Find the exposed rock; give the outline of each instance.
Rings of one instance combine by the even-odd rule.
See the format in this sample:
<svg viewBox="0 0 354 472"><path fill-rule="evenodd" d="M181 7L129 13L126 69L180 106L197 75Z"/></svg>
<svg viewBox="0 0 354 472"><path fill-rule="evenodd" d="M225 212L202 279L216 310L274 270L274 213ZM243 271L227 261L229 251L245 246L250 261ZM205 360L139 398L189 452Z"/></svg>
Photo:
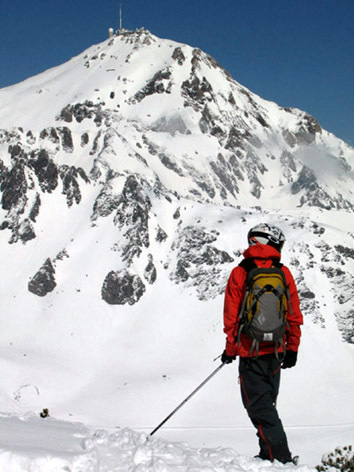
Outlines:
<svg viewBox="0 0 354 472"><path fill-rule="evenodd" d="M55 275L55 271L50 258L48 258L43 265L31 280L28 284L28 290L34 294L42 297L53 291L56 286Z"/></svg>
<svg viewBox="0 0 354 472"><path fill-rule="evenodd" d="M213 115L208 106L206 104L201 112L201 117L199 121L199 127L202 133L205 134L209 133L217 138L221 144L223 143L226 133L219 123L220 117Z"/></svg>
<svg viewBox="0 0 354 472"><path fill-rule="evenodd" d="M175 281L183 282L187 281L190 277L189 273L187 269L190 265L188 262L181 259L179 259L176 266L175 277L176 277Z"/></svg>
<svg viewBox="0 0 354 472"><path fill-rule="evenodd" d="M68 106L63 109L62 110L60 114L57 118L57 120L62 120L68 123L71 123L73 120L73 114L69 106Z"/></svg>
<svg viewBox="0 0 354 472"><path fill-rule="evenodd" d="M127 304L132 305L139 301L139 300L143 295L145 291L145 286L139 276L131 274L126 270L120 271L112 271L108 273L103 283L101 294L103 300L112 305L122 305Z"/></svg>
<svg viewBox="0 0 354 472"><path fill-rule="evenodd" d="M177 252L177 263L174 272L170 274L170 278L177 283L186 283L188 287L194 287L200 300L207 300L214 297L223 292L228 275L227 271L223 271L221 265L233 262L234 259L225 251L219 249L210 243L217 241L217 233L213 232L209 233L202 228L191 226L186 226L179 234L177 239L171 248Z"/></svg>
<svg viewBox="0 0 354 472"><path fill-rule="evenodd" d="M29 214L29 217L31 221L35 222L37 217L38 216L41 204L41 199L39 193L37 193L35 199L35 200Z"/></svg>
<svg viewBox="0 0 354 472"><path fill-rule="evenodd" d="M153 258L152 254L149 254L149 261L144 271L144 277L146 281L150 284L152 284L156 281L157 275L157 271L155 266L153 262Z"/></svg>
<svg viewBox="0 0 354 472"><path fill-rule="evenodd" d="M119 242L116 246L116 249L120 249L122 254L122 258L129 266L135 257L139 257L143 248L148 248L150 244L149 229L149 214L152 205L150 198L144 188L143 180L133 175L129 175L127 178L121 194L117 202L117 209L113 221L123 232L124 240Z"/></svg>
<svg viewBox="0 0 354 472"><path fill-rule="evenodd" d="M296 173L297 169L294 157L290 152L284 150L281 155L280 160L280 161L284 168L285 174L289 182L290 182L292 178L292 174L291 171Z"/></svg>
<svg viewBox="0 0 354 472"><path fill-rule="evenodd" d="M102 130L99 130L97 134L94 139L92 147L90 153L90 155L94 155L98 152L99 146L100 141L102 136ZM95 162L92 171L91 169L91 174L95 174ZM95 177L96 181L98 177L96 175Z"/></svg>
<svg viewBox="0 0 354 472"><path fill-rule="evenodd" d="M322 133L322 129L316 119L309 115L305 114L303 118L298 125L299 126L298 131L294 133L297 140L300 144L310 144L314 142L316 133Z"/></svg>
<svg viewBox="0 0 354 472"><path fill-rule="evenodd" d="M354 290L353 261L352 249L341 246L336 246L332 248L322 240L315 247L320 249L322 254L322 263L320 267L321 272L326 275L330 283L333 298L339 303L340 309L335 312L338 328L342 335L343 339L347 342L354 344L354 319L352 305L352 301L354 297Z"/></svg>
<svg viewBox="0 0 354 472"><path fill-rule="evenodd" d="M185 57L183 53L181 48L180 47L176 47L172 55L172 57L179 65L183 65L183 64L185 61Z"/></svg>
<svg viewBox="0 0 354 472"><path fill-rule="evenodd" d="M88 144L89 140L89 136L87 132L85 133L83 133L81 137L81 147L83 147Z"/></svg>
<svg viewBox="0 0 354 472"><path fill-rule="evenodd" d="M102 108L104 104L102 102L95 104L91 101L88 100L82 103L70 104L64 107L56 119L59 121L61 120L70 123L74 120L79 123L86 119L94 120L98 124L102 124Z"/></svg>
<svg viewBox="0 0 354 472"><path fill-rule="evenodd" d="M169 157L167 154L162 153L158 153L158 157L161 163L168 169L174 172L178 175L182 177L183 177L184 174L180 167L179 167L174 159Z"/></svg>
<svg viewBox="0 0 354 472"><path fill-rule="evenodd" d="M269 126L265 119L264 118L261 114L257 114L256 118L259 123L264 127L269 128Z"/></svg>
<svg viewBox="0 0 354 472"><path fill-rule="evenodd" d="M156 73L143 89L135 94L134 98L130 101L131 103L140 102L147 96L155 94L170 93L171 88L172 84L171 82L165 83L165 81L169 80L171 76L171 72L167 69L166 70L162 70Z"/></svg>
<svg viewBox="0 0 354 472"><path fill-rule="evenodd" d="M36 236L33 226L29 219L25 218L20 224L17 230L17 234L18 236L24 243L35 238Z"/></svg>
<svg viewBox="0 0 354 472"><path fill-rule="evenodd" d="M232 126L229 130L226 142L224 146L226 150L235 151L239 148L244 150L244 144L246 139L250 138L250 133L246 130L242 130Z"/></svg>
<svg viewBox="0 0 354 472"><path fill-rule="evenodd" d="M66 195L68 207L72 207L73 203L79 204L82 198L81 194L80 187L78 180L79 177L83 179L86 183L90 182L82 168L76 168L73 166L69 167L69 166L64 165L60 167L60 174L59 174L63 184L63 188L62 193Z"/></svg>
<svg viewBox="0 0 354 472"><path fill-rule="evenodd" d="M234 175L236 179L236 181L239 180L243 181L245 180L241 164L238 157L234 154L232 154L229 159L229 167ZM235 187L235 188L238 194L238 186Z"/></svg>
<svg viewBox="0 0 354 472"><path fill-rule="evenodd" d="M166 240L168 236L166 232L159 226L156 235L156 241L161 242L165 241Z"/></svg>
<svg viewBox="0 0 354 472"><path fill-rule="evenodd" d="M109 180L102 188L101 192L100 192L95 201L93 208L93 213L91 218L94 222L98 217L106 217L113 213L118 207L120 202L120 195L113 192L112 185Z"/></svg>
<svg viewBox="0 0 354 472"><path fill-rule="evenodd" d="M354 310L350 309L348 312L344 312L336 313L337 317L338 327L341 333L342 333L342 337L345 342L352 344L354 344Z"/></svg>
<svg viewBox="0 0 354 472"><path fill-rule="evenodd" d="M295 147L297 140L294 134L289 131L290 130L285 129L283 131L282 129L282 134L286 142L291 148Z"/></svg>
<svg viewBox="0 0 354 472"><path fill-rule="evenodd" d="M23 160L17 160L11 170L7 172L3 172L3 179L1 183L2 198L1 201L3 210L10 210L15 207L22 201L21 211L27 199L27 195L26 195L28 187L25 173L24 164Z"/></svg>
<svg viewBox="0 0 354 472"><path fill-rule="evenodd" d="M291 189L292 193L295 194L299 192L301 190L305 188L310 190L314 190L317 189L316 182L316 178L314 173L312 170L305 166L304 165L296 182L293 183Z"/></svg>
<svg viewBox="0 0 354 472"><path fill-rule="evenodd" d="M191 106L197 111L201 109L207 102L212 101L212 86L204 76L201 82L198 76L194 76L189 80L184 81L182 84L182 94L186 99L184 106Z"/></svg>
<svg viewBox="0 0 354 472"><path fill-rule="evenodd" d="M57 255L54 260L54 264L57 261L61 261L65 259L63 258L69 258L69 255L66 249L64 249L60 251Z"/></svg>
<svg viewBox="0 0 354 472"><path fill-rule="evenodd" d="M229 167L225 161L224 157L219 152L217 160L218 161L210 163L212 168L219 180L223 188L225 188L229 191L231 195L235 196L239 191L238 187L235 181L235 178L232 172L229 171Z"/></svg>
<svg viewBox="0 0 354 472"><path fill-rule="evenodd" d="M299 294L300 298L313 299L315 298L315 294L312 291L308 290L307 291L299 292Z"/></svg>
<svg viewBox="0 0 354 472"><path fill-rule="evenodd" d="M58 130L62 142L62 146L65 152L72 153L74 149L74 147L70 128L66 127L59 127Z"/></svg>
<svg viewBox="0 0 354 472"><path fill-rule="evenodd" d="M173 214L173 218L175 219L179 219L181 216L181 214L180 207L178 207Z"/></svg>
<svg viewBox="0 0 354 472"><path fill-rule="evenodd" d="M29 166L33 169L38 179L39 184L43 192L52 192L57 187L58 183L58 169L55 163L49 157L48 153L45 149L41 149L38 153L34 152L31 154L31 158L28 162Z"/></svg>
<svg viewBox="0 0 354 472"><path fill-rule="evenodd" d="M312 292L306 284L303 274L300 277L296 278L296 283L300 299L300 304L303 315L304 313L305 319L308 317L311 319L314 324L318 324L323 328L326 326L324 314L322 312L321 306L317 298L316 299L316 294Z"/></svg>
<svg viewBox="0 0 354 472"><path fill-rule="evenodd" d="M345 247L341 245L337 245L336 247L335 245L335 250L345 258L350 259L354 259L354 250L353 248Z"/></svg>
<svg viewBox="0 0 354 472"><path fill-rule="evenodd" d="M336 209L354 209L354 204L346 200L338 192L337 196L333 197L320 186L317 180L315 173L310 169L304 165L296 181L292 185L291 190L292 194L298 194L301 190L300 207L306 204L310 206L316 206L327 210Z"/></svg>
<svg viewBox="0 0 354 472"><path fill-rule="evenodd" d="M47 128L41 131L40 135L40 139L44 140L45 139L50 139L48 140L54 143L57 144L59 143L59 137L57 132L55 128L51 127L52 128Z"/></svg>

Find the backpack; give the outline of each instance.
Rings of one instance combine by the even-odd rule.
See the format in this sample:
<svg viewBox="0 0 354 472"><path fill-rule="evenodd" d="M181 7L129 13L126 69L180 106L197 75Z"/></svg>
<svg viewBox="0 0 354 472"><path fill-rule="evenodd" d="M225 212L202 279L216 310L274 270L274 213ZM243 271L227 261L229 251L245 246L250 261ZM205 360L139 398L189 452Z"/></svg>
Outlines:
<svg viewBox="0 0 354 472"><path fill-rule="evenodd" d="M252 341L252 345L248 355L250 355L254 350L258 358L259 343L270 343L274 344L276 357L279 358L278 353L279 346L282 346L284 355L285 351L283 339L287 325L287 312L292 313L289 289L287 285L284 273L281 268L282 264L278 261L274 260L271 268L264 268L258 267L252 259L245 259L239 264L247 271L246 290L239 314L240 322L238 333L238 344L240 344L240 336L243 331Z"/></svg>

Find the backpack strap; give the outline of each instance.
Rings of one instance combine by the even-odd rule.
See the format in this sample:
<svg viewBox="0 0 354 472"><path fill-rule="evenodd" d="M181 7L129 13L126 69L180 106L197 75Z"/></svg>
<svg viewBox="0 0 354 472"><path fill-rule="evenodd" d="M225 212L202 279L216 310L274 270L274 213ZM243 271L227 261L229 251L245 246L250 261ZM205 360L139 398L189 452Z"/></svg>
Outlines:
<svg viewBox="0 0 354 472"><path fill-rule="evenodd" d="M248 274L252 268L257 268L257 266L253 258L246 258L248 259L243 259L239 264L239 266L243 268Z"/></svg>
<svg viewBox="0 0 354 472"><path fill-rule="evenodd" d="M241 307L239 311L238 315L240 322L237 335L235 337L235 342L237 339L237 343L240 347L241 343L240 339L244 326L244 322L243 318L245 309L246 302L249 290L247 284L246 286L246 291L244 295ZM243 268L246 272L248 277L249 272L253 269L258 267L257 266L253 258L246 258L248 259L243 259L239 264L239 266Z"/></svg>

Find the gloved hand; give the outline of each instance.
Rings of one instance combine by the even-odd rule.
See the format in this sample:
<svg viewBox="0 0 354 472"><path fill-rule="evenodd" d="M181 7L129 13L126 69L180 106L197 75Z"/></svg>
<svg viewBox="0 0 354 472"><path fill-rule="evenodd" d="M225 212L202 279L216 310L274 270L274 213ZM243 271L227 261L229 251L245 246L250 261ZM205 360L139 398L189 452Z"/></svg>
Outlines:
<svg viewBox="0 0 354 472"><path fill-rule="evenodd" d="M232 356L229 356L227 355L225 349L224 352L222 354L221 359L222 363L229 364L233 362L236 358L237 357L236 355Z"/></svg>
<svg viewBox="0 0 354 472"><path fill-rule="evenodd" d="M285 357L281 367L284 369L287 368L289 368L294 367L297 361L297 352L289 350L286 350Z"/></svg>

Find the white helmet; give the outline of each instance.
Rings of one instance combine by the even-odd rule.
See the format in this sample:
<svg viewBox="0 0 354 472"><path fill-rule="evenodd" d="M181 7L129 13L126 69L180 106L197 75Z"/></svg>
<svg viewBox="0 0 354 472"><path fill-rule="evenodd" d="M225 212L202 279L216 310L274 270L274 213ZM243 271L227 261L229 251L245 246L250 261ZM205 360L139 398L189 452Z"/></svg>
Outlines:
<svg viewBox="0 0 354 472"><path fill-rule="evenodd" d="M256 244L260 244L269 245L281 252L283 245L285 241L285 237L281 229L275 226L264 223L255 226L249 230L247 238L248 238L248 244L251 246Z"/></svg>

